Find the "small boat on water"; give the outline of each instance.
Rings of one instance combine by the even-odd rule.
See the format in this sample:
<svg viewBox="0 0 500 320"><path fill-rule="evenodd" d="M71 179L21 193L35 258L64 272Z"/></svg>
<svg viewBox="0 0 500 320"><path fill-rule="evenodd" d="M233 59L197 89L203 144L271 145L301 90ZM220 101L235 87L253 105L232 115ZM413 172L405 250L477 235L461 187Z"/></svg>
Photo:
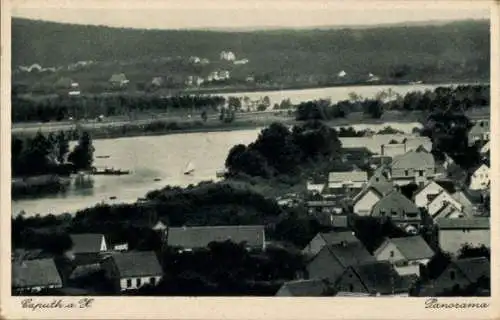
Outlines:
<svg viewBox="0 0 500 320"><path fill-rule="evenodd" d="M110 168L106 168L102 169L94 168L92 173L95 175L125 175L130 174L130 172L129 170L125 170Z"/></svg>
<svg viewBox="0 0 500 320"><path fill-rule="evenodd" d="M118 198L116 196L112 196L108 198L111 200L114 200Z"/></svg>
<svg viewBox="0 0 500 320"><path fill-rule="evenodd" d="M96 156L96 158L102 159L106 159L111 157L108 155L103 155L101 156Z"/></svg>
<svg viewBox="0 0 500 320"><path fill-rule="evenodd" d="M186 175L190 175L195 171L195 167L193 163L191 162L189 162L186 167L184 171L185 176Z"/></svg>
<svg viewBox="0 0 500 320"><path fill-rule="evenodd" d="M156 182L161 181L161 178L155 178L154 181Z"/></svg>

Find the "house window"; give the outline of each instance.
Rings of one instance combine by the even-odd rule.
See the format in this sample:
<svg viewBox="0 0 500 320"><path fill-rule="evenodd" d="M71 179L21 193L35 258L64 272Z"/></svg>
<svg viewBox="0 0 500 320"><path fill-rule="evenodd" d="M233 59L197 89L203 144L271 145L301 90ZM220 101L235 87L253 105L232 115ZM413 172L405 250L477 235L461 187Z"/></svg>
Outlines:
<svg viewBox="0 0 500 320"><path fill-rule="evenodd" d="M455 280L455 271L450 271L450 278L451 280Z"/></svg>
<svg viewBox="0 0 500 320"><path fill-rule="evenodd" d="M138 278L136 280L136 286L139 287L141 286L141 280L142 279Z"/></svg>
<svg viewBox="0 0 500 320"><path fill-rule="evenodd" d="M394 252L392 249L390 252L390 257L394 257Z"/></svg>
<svg viewBox="0 0 500 320"><path fill-rule="evenodd" d="M424 171L423 170L419 170L419 176L423 176Z"/></svg>
<svg viewBox="0 0 500 320"><path fill-rule="evenodd" d="M132 280L131 279L127 279L126 283L126 287L129 288L132 286Z"/></svg>
<svg viewBox="0 0 500 320"><path fill-rule="evenodd" d="M380 214L381 216L385 216L386 212L382 210L381 209Z"/></svg>
<svg viewBox="0 0 500 320"><path fill-rule="evenodd" d="M354 289L352 284L349 284L349 291L352 292L353 292L353 288Z"/></svg>
<svg viewBox="0 0 500 320"><path fill-rule="evenodd" d="M155 277L151 277L149 282L151 285L155 285L156 283L156 278Z"/></svg>
<svg viewBox="0 0 500 320"><path fill-rule="evenodd" d="M408 176L409 175L409 171L407 170L403 171L405 172L405 176Z"/></svg>

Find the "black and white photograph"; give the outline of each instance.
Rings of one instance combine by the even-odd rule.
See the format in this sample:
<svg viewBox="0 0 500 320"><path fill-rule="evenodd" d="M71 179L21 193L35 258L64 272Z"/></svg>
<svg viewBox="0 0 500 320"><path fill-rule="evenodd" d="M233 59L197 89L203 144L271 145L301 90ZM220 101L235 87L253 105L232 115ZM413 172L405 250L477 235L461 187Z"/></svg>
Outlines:
<svg viewBox="0 0 500 320"><path fill-rule="evenodd" d="M81 2L60 2L60 6L45 6L36 1L11 2L10 121L10 295L35 299L45 296L128 297L320 297L409 298L491 297L491 236L490 229L492 164L490 157L491 128L491 3L483 0L467 6L437 1L403 1L374 5L367 1L317 1L222 2L166 1L165 7L126 0L114 6L87 7ZM2 161L9 161L8 151L2 150Z"/></svg>

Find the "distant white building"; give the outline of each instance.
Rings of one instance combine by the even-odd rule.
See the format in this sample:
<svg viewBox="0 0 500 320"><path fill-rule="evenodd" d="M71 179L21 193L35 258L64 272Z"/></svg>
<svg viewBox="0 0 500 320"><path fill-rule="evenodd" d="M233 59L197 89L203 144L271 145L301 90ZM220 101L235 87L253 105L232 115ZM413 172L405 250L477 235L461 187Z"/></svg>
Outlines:
<svg viewBox="0 0 500 320"><path fill-rule="evenodd" d="M377 76L371 73L369 73L368 76L368 82L375 82L380 80L381 79Z"/></svg>
<svg viewBox="0 0 500 320"><path fill-rule="evenodd" d="M340 78L342 78L346 76L348 74L343 70L339 72L337 76Z"/></svg>
<svg viewBox="0 0 500 320"><path fill-rule="evenodd" d="M243 59L239 60L235 60L233 63L236 65L243 65L248 63L250 61L247 59Z"/></svg>
<svg viewBox="0 0 500 320"><path fill-rule="evenodd" d="M484 164L482 164L482 165L475 169L472 174L470 178L470 180L469 189L474 190L483 190L488 188L490 184L489 167Z"/></svg>
<svg viewBox="0 0 500 320"><path fill-rule="evenodd" d="M235 61L236 59L236 57L234 53L230 51L222 51L220 54L220 59L222 60L231 61Z"/></svg>

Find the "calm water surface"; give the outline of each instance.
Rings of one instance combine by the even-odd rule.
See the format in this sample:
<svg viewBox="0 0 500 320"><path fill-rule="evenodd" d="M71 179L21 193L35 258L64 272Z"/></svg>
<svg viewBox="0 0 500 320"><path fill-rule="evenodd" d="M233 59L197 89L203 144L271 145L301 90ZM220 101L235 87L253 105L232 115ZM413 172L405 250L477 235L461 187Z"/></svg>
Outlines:
<svg viewBox="0 0 500 320"><path fill-rule="evenodd" d="M95 158L96 167L113 167L132 171L131 175L117 176L94 176L94 188L87 190L70 189L65 195L46 196L35 199L25 199L12 202L12 215L18 214L22 209L29 215L60 214L66 212L72 212L101 203L114 203L133 202L142 197L149 191L169 185L185 186L208 180L216 180L215 172L223 167L229 149L236 144L248 144L255 141L261 128L249 130L239 130L228 132L191 133L170 135L96 140L94 143L96 156L111 156L107 159ZM373 86L343 87L282 91L225 94L225 96L247 96L254 100L268 95L272 103L278 103L285 98L290 98L293 103L314 99L330 98L332 102L347 99L350 92L355 92L366 98L374 97L376 93L391 88L395 93L403 94L412 91L431 89L441 85L410 85L406 86ZM406 136L380 135L368 138L341 138L344 147L366 147L375 152L380 152L380 145L394 138L401 140ZM388 125L408 134L410 148L416 147L421 144L429 146L431 142L410 136L412 128L422 126L418 123L385 123L377 125L365 124L352 126L357 130L372 129L377 131ZM193 176L186 176L183 172L188 162L193 162L195 169ZM117 197L112 201L110 197Z"/></svg>

